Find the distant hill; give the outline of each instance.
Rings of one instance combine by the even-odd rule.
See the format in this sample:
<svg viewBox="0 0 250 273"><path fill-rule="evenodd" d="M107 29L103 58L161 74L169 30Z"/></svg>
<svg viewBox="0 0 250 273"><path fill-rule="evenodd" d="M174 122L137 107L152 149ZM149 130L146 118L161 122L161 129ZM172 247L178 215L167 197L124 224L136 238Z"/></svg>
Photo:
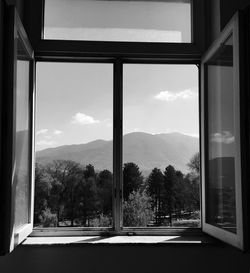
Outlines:
<svg viewBox="0 0 250 273"><path fill-rule="evenodd" d="M199 139L179 133L155 134L156 135L140 132L126 134L123 139L123 153L124 163L129 162L133 162L137 164L142 172L146 174L150 172L155 166L163 170L164 168L170 164L185 173L188 171L186 164L195 153L199 151ZM95 169L100 170L107 169L112 170L112 141L97 140L84 144L68 145L51 148L36 152L36 161L45 164L57 159L72 160L80 163L84 165L89 164L94 165Z"/></svg>

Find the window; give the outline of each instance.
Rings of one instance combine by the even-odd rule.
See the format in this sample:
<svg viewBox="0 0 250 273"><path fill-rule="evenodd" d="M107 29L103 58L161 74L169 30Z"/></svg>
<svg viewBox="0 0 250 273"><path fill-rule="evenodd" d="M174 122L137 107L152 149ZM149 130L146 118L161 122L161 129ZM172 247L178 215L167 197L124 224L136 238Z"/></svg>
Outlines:
<svg viewBox="0 0 250 273"><path fill-rule="evenodd" d="M196 65L152 64L124 64L123 69L123 227L200 227L200 208L199 171L188 168L188 164L194 157L199 158L199 128L198 85L198 70Z"/></svg>
<svg viewBox="0 0 250 273"><path fill-rule="evenodd" d="M5 80L6 92L7 117L4 124L8 127L5 136L3 154L6 158L4 176L7 186L3 189L8 197L5 230L6 238L5 251L11 250L31 232L33 225L33 199L32 194L34 190L31 177L40 176L43 185L52 199L58 199L55 207L51 208L52 201L36 194L38 209L44 206L39 215L35 215L35 229L32 235L41 235L41 225L43 235L130 234L169 234L171 225L175 227L175 232L187 231L183 219L178 230L178 217L186 216L186 205L167 202L162 201L163 192L149 190L150 179L156 174L157 180L167 182L169 172L176 182L195 186L199 184L191 182L199 179L179 172L184 163L179 160L172 168L168 162L165 171L157 158L150 167L154 172L151 177L144 170L139 161L127 159L131 155L127 145L132 130L138 131L137 121L146 128L153 129L152 123L158 111L166 114L162 108L156 105L150 109L150 116L143 115L142 109L148 97L158 102L177 101L181 98L192 98L196 102L191 112L195 113L197 109L198 94L197 71L195 65L202 63L201 72L200 122L201 128L202 219L200 224L198 214L196 224L201 226L204 232L242 249L246 248L245 239L245 212L243 204L246 171L241 168L244 163L242 149L248 151L244 141L242 121L247 115L240 109L243 98L241 94L243 77L239 76L243 52L238 49L242 39L239 19L241 15L236 15L209 51L201 58L203 51L203 25L202 12L198 9L200 1L193 0L191 39L187 43L169 42L155 42L127 40L91 41L87 40L54 40L46 39L46 21L45 29L41 19L43 1L39 0L27 3L31 10L35 6L34 12L31 16L32 24L27 23L34 47L37 72L37 106L38 112L36 123L37 169L36 173L29 168L35 165L33 152L34 136L31 131L34 127L34 76L33 53L24 30L13 7L9 9L9 29L6 33L10 47L6 47L8 76ZM155 131L143 130L157 154L163 154L165 148L159 148L152 139L158 137L156 142L166 141L165 136L160 135L162 127ZM139 148L134 146L136 142L140 145L143 155L153 154L144 147L145 141L139 137L131 141L134 155L139 155ZM73 143L81 145L80 132L85 143L81 148L76 144L74 153L80 153L79 162L72 164L73 153L67 150ZM154 91L150 91L151 82L160 83L168 78L168 84ZM140 184L140 189L127 187L136 175ZM102 126L104 122L107 128L83 129L76 124ZM194 120L196 130L188 131L183 129L182 133L199 135L196 116ZM49 156L52 159L44 174L40 166ZM176 126L180 126L185 116L184 105L177 114L181 119ZM190 211L190 220L194 222L195 213L199 209L197 203ZM52 92L45 86L54 82L54 86L62 82L60 90L54 87ZM94 206L82 198L82 194L89 198L94 197L96 202ZM132 170L132 176L126 180L125 173L127 165ZM55 94L63 94L66 88L69 95L65 101ZM172 68L185 76L170 77ZM19 138L16 130L29 131L23 138ZM75 197L79 198L78 206L85 209L82 215L76 207ZM63 130L72 136L73 142L66 141ZM52 149L48 147L56 141L63 147ZM54 165L53 161L55 150L61 156ZM104 165L97 167L97 162L101 157L105 158ZM144 214L144 219L138 219L137 214L141 210ZM44 120L45 108L50 115L50 119ZM178 142L179 134L173 134L171 139ZM53 194L52 185L56 192L61 191L67 195ZM18 166L21 156L27 164ZM190 167L196 170L200 168L200 163ZM77 83L83 87L82 91L74 87ZM96 153L89 153L93 149L93 145L97 145ZM192 69L196 76L187 77ZM192 159L196 162L201 158L197 155ZM181 154L186 151L179 143ZM76 72L72 73L66 72L69 67ZM66 184L58 183L62 176ZM48 81L40 81L45 74ZM44 107L45 95L49 103ZM86 142L92 142L86 151ZM137 97L140 89L144 96ZM63 166L65 159L71 163ZM44 29L45 39L40 38ZM142 201L143 206L138 206L138 200ZM17 89L15 83L20 84L21 89ZM186 128L188 122L184 122L182 128ZM150 198L151 212L147 203ZM102 135L102 140L96 139L98 135ZM136 209L131 210L133 201ZM168 201L171 192L168 187ZM133 214L132 221L126 221ZM68 123L59 122L61 118ZM102 145L106 148L100 153ZM146 1L145 7L152 2ZM184 90L181 84L188 86ZM233 117L228 121L225 117ZM86 157L81 156L82 150Z"/></svg>
<svg viewBox="0 0 250 273"><path fill-rule="evenodd" d="M36 138L35 202L34 217L34 227L40 227L113 227L113 221L112 207L113 169L113 63L64 63L38 62L36 66L37 91Z"/></svg>
<svg viewBox="0 0 250 273"><path fill-rule="evenodd" d="M134 64L123 64L123 162L116 162L116 167L123 170L123 180L113 170L113 148L119 159L122 155L113 142L113 107L121 110L120 105L112 100L113 88L113 64L99 63L37 62L37 69L36 167L35 174L35 196L34 225L37 230L41 228L83 227L93 231L94 227L101 232L105 227L117 232L115 225L125 232L125 227L145 227L149 228L167 227L200 227L199 171L188 167L188 163L195 157L199 158L198 68L194 65ZM123 191L118 202L116 196L116 190ZM182 75L182 83L176 80L176 75ZM156 106L158 110L152 116L152 110ZM116 213L121 210L122 205L122 216ZM155 177L155 170L160 177ZM114 205L112 210L112 198ZM121 141L121 131L119 136Z"/></svg>
<svg viewBox="0 0 250 273"><path fill-rule="evenodd" d="M202 91L203 114L204 124L202 131L205 137L203 140L202 150L203 158L203 192L202 196L203 200L203 227L204 231L229 243L240 248L244 248L245 246L243 231L244 221L242 214L243 207L242 198L245 198L241 188L244 187L244 172L242 171L243 157L240 155L244 140L241 134L243 130L240 125L244 116L241 112L241 97L242 83L240 79L239 70L242 64L239 48L239 42L241 38L239 34L239 19L236 15L225 29L220 37L209 51L205 55L202 62L202 68L204 80L204 87Z"/></svg>
<svg viewBox="0 0 250 273"><path fill-rule="evenodd" d="M33 106L34 94L32 78L33 78L33 60L34 54L20 20L15 10L11 7L8 11L9 20L7 42L11 50L6 57L4 64L9 74L5 80L4 84L6 93L3 95L6 102L8 120L4 120L5 135L3 154L6 159L3 174L3 181L5 181L4 190L6 197L4 197L6 210L4 232L6 238L3 247L5 252L11 251L16 246L24 240L31 232L33 228L33 186L32 175L33 153L33 136L32 132L33 124Z"/></svg>
<svg viewBox="0 0 250 273"><path fill-rule="evenodd" d="M188 43L192 42L191 23L191 1L174 1L176 0L154 1L97 1L93 0L89 1L67 0L51 0L45 1L44 20L44 39L72 40L99 41L119 41L142 42L161 42Z"/></svg>

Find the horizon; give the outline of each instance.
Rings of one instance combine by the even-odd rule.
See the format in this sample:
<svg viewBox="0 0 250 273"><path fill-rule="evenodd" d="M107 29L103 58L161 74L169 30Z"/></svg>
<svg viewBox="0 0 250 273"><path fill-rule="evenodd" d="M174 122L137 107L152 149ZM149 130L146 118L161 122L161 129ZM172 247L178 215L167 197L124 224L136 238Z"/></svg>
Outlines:
<svg viewBox="0 0 250 273"><path fill-rule="evenodd" d="M37 62L37 91L36 136L36 150L40 150L75 143L87 143L97 139L112 140L113 134L113 63L59 63ZM123 64L123 130L124 134L135 132L144 132L152 134L178 132L192 136L199 136L198 80L198 69L196 65L154 64Z"/></svg>
<svg viewBox="0 0 250 273"><path fill-rule="evenodd" d="M105 142L113 141L113 139L104 139L98 138L94 140L93 140L83 143L76 143L64 144L56 146L54 146L42 149L37 150L37 144L36 147L35 152L38 152L50 149L53 149L65 146L70 146L83 145L91 143L97 141L107 141ZM147 134L155 136L156 135L160 135L164 134L166 135L175 134L179 134L190 137L194 138L198 138L199 140L199 135L191 135L184 133L180 132L176 132L158 133L151 133L139 131L135 132L131 132L124 134L123 133L123 137L127 135L132 134L140 133Z"/></svg>

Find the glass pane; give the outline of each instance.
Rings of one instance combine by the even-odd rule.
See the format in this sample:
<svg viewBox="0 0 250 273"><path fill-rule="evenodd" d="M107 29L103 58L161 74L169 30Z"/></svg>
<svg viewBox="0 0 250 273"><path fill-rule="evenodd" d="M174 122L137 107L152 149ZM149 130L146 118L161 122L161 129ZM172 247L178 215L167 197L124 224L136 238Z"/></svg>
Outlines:
<svg viewBox="0 0 250 273"><path fill-rule="evenodd" d="M236 153L235 130L235 113L234 98L235 94L234 90L233 51L233 36L231 35L228 39L212 57L207 64L208 89L207 93L208 99L208 134L209 138L208 147L208 165L206 198L207 202L206 207L206 222L210 224L227 230L236 233L236 215L235 192L235 157Z"/></svg>
<svg viewBox="0 0 250 273"><path fill-rule="evenodd" d="M29 83L29 67L30 65L28 59L25 55L25 50L22 45L19 40L18 44L17 75L16 88L16 119L15 158L16 162L15 167L14 179L15 197L15 229L29 222L29 217L30 187L30 178L31 180L30 171L30 126Z"/></svg>
<svg viewBox="0 0 250 273"><path fill-rule="evenodd" d="M142 227L200 227L199 164L199 120L198 97L198 68L194 65L124 64L123 98L124 102L123 120L123 225L129 227L133 226Z"/></svg>
<svg viewBox="0 0 250 273"><path fill-rule="evenodd" d="M113 122L113 64L89 63L51 63L43 62L37 64L37 99L36 134L36 160L35 183L35 206L34 217L35 225L39 227L60 227L71 226L94 227L112 227L112 204L113 162L112 158Z"/></svg>
<svg viewBox="0 0 250 273"><path fill-rule="evenodd" d="M55 0L45 0L44 35L45 39L79 40L92 41L120 41L143 42L162 42L191 43L191 0L157 0L133 1L123 0L119 1L115 0Z"/></svg>

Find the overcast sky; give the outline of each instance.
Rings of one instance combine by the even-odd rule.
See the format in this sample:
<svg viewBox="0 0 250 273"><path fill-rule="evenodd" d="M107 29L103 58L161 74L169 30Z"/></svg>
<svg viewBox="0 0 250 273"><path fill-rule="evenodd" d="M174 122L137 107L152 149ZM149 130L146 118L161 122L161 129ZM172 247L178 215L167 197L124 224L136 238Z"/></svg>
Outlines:
<svg viewBox="0 0 250 273"><path fill-rule="evenodd" d="M67 144L85 143L97 139L112 140L113 98L113 64L69 63L37 63L37 105L36 142L38 150ZM198 136L198 68L194 65L160 65L124 64L124 133L139 131L151 133L158 133L179 132L191 135Z"/></svg>

